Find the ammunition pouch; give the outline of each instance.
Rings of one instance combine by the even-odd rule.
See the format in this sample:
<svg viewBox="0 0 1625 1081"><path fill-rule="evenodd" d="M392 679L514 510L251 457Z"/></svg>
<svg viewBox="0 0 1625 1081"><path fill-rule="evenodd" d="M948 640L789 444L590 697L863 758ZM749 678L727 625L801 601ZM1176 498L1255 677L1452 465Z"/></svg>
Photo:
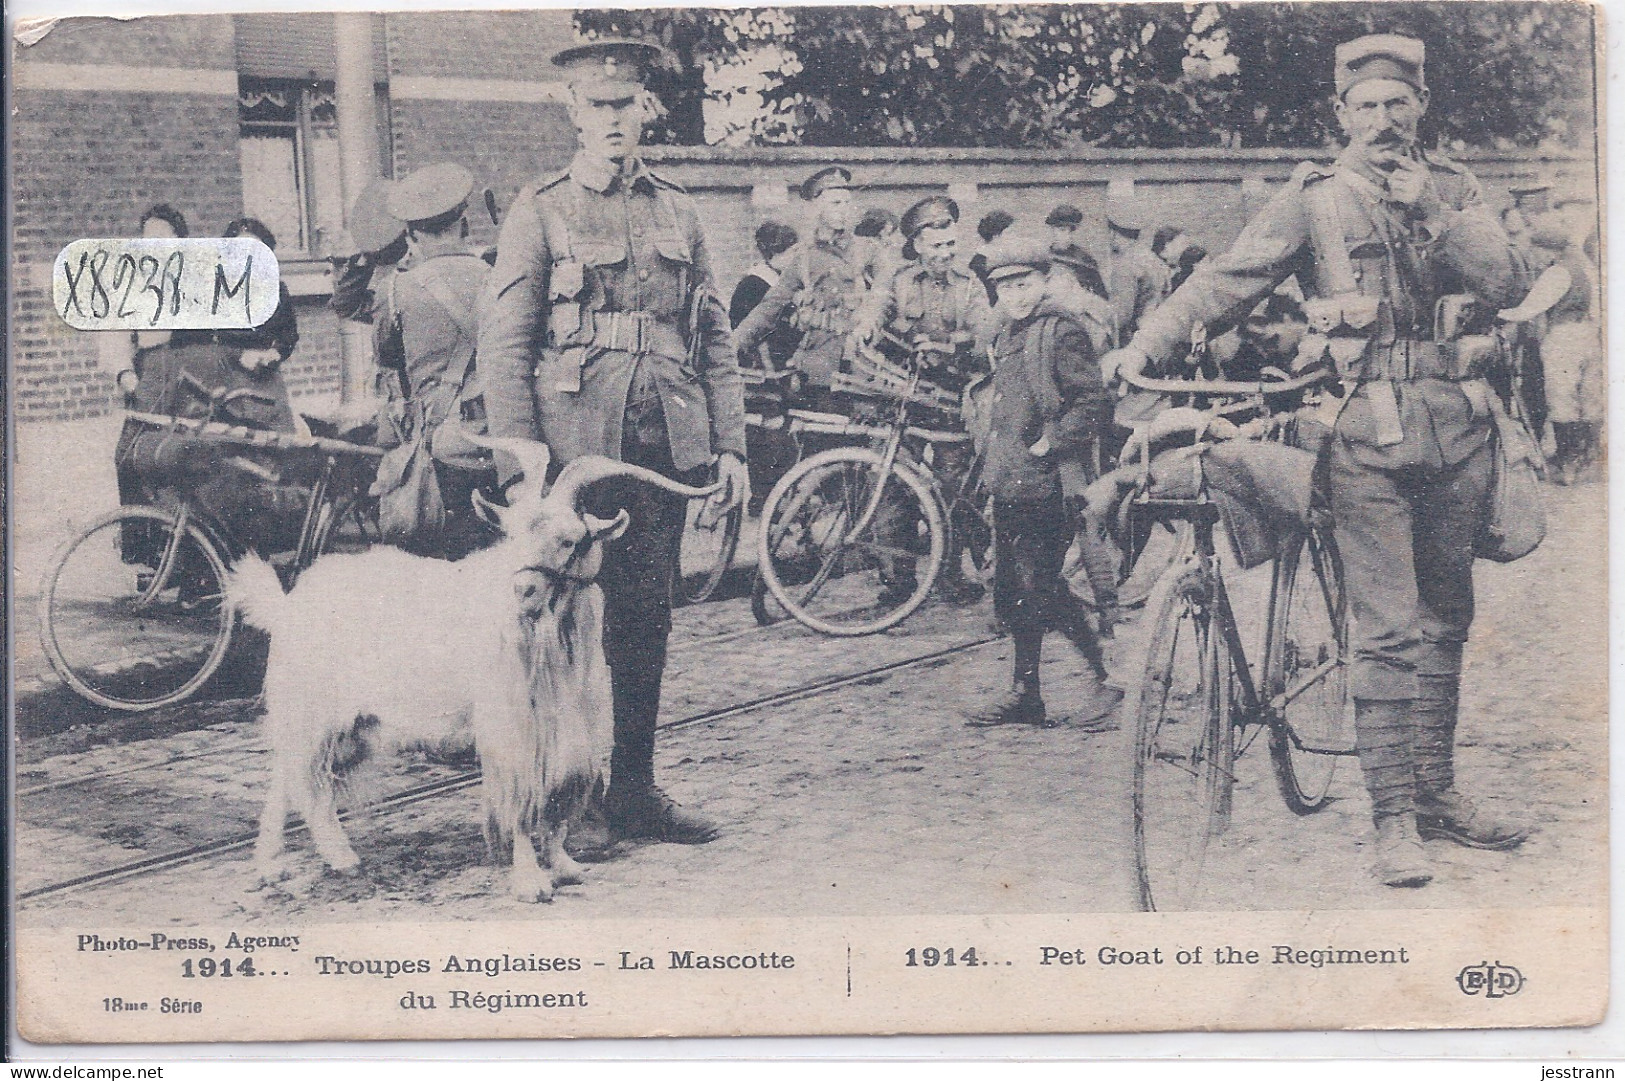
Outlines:
<svg viewBox="0 0 1625 1081"><path fill-rule="evenodd" d="M1334 296L1306 299L1303 308L1310 332L1329 337L1357 338L1368 340L1376 332L1382 303L1381 298L1352 293Z"/></svg>
<svg viewBox="0 0 1625 1081"><path fill-rule="evenodd" d="M1373 340L1387 321L1382 318L1384 301L1377 297L1348 294L1307 300L1303 305L1310 329L1305 351L1316 356L1329 355L1340 378L1357 382L1438 379L1460 382L1484 377L1498 351L1495 337L1487 335L1465 335L1452 340L1434 341L1402 338L1387 342Z"/></svg>

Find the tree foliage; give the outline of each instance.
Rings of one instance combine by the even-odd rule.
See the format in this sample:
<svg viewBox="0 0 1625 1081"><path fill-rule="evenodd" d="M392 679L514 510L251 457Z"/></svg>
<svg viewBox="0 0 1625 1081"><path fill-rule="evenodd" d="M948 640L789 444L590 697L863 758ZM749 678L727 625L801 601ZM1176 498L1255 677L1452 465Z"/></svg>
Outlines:
<svg viewBox="0 0 1625 1081"><path fill-rule="evenodd" d="M1333 46L1362 33L1406 32L1427 42L1433 136L1448 145L1530 145L1584 142L1594 130L1592 9L1582 2L1471 1L1415 3L1074 4L605 10L578 12L578 27L589 34L636 33L665 43L674 60L653 85L669 109L654 135L660 143L796 143L807 145L1043 147L1316 146L1335 140L1331 85Z"/></svg>

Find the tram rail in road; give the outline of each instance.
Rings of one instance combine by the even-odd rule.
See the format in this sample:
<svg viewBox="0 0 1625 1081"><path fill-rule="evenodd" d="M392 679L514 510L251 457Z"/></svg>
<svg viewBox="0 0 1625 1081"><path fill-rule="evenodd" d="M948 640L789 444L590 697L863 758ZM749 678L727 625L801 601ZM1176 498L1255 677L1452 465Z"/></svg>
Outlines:
<svg viewBox="0 0 1625 1081"><path fill-rule="evenodd" d="M855 672L845 673L696 713L660 725L661 730L674 730L739 718L761 710L811 698L960 655L999 641L999 635L986 634ZM87 890L218 858L251 848L258 831L241 831L224 838L142 858L18 892L20 902ZM373 802L362 814L379 816L470 788L480 782L479 770L470 770L411 787ZM177 756L139 766L116 768L36 786L18 794L19 800L80 785L87 785L213 755L207 752ZM729 632L695 640L694 647L706 640L732 641L749 632ZM348 811L340 816L347 820L353 816ZM292 832L303 832L303 824Z"/></svg>

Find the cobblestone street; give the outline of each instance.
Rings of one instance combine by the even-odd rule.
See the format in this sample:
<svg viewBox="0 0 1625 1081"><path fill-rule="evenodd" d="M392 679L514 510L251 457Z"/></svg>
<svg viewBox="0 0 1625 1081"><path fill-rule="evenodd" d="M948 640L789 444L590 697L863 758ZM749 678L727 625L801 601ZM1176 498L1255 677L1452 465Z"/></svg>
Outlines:
<svg viewBox="0 0 1625 1081"><path fill-rule="evenodd" d="M992 637L988 602L962 610L933 603L890 634L831 640L788 622L757 630L743 598L680 611L661 723L684 722L659 737L659 777L676 798L718 817L726 830L707 847L647 846L621 849L545 907L511 903L481 838L478 787L466 784L351 825L365 873L355 881L322 874L304 836L296 834L288 890L250 892L247 847L228 843L251 834L267 772L250 700L203 702L24 739L19 760L18 889L25 892L198 845L221 845L211 856L128 880L24 900L21 921L34 926L106 921L458 919L1122 911L1134 908L1128 787L1140 626L1125 627L1114 649L1114 675L1130 689L1115 731L966 728L963 713L1007 679L1009 641ZM1352 758L1341 763L1328 810L1299 819L1278 798L1261 738L1239 762L1233 828L1209 856L1203 907L1219 909L1440 908L1586 903L1601 896L1606 877L1606 529L1601 486L1547 489L1552 532L1537 554L1512 565L1478 564L1480 610L1469 655L1459 759L1464 784L1540 832L1518 852L1504 855L1429 844L1438 875L1426 890L1394 891L1370 883L1368 808ZM1059 638L1048 644L1044 674L1053 712L1064 713L1084 668ZM387 792L455 779L464 769L406 754L392 765ZM1258 599L1256 573L1234 584L1242 605Z"/></svg>

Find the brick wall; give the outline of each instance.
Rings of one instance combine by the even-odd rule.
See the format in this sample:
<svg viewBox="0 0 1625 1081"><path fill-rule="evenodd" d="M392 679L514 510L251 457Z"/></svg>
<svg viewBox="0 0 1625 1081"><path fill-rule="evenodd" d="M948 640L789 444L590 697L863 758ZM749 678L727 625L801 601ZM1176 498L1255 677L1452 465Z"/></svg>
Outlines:
<svg viewBox="0 0 1625 1081"><path fill-rule="evenodd" d="M477 187L491 187L497 196L499 209L508 207L520 186L547 172L566 166L575 150L574 131L563 106L548 103L397 100L391 102L396 177L436 161L456 161L472 171ZM476 207L470 217L478 244L494 243L496 232L481 208Z"/></svg>
<svg viewBox="0 0 1625 1081"><path fill-rule="evenodd" d="M62 246L81 237L133 235L143 209L157 202L170 202L186 216L196 232L217 229L242 209L235 94L60 87L73 84L73 72L60 64L229 71L234 61L230 18L212 16L125 22L103 19L66 20L36 45L17 49L11 139L14 204L13 234L12 402L19 419L84 417L107 411L115 397L112 376L118 350L104 335L72 331L52 311L50 281L53 259Z"/></svg>
<svg viewBox="0 0 1625 1081"><path fill-rule="evenodd" d="M56 251L74 238L132 233L141 210L157 200L174 203L202 233L242 212L235 91L236 34L231 16L187 16L126 21L79 19L62 22L37 45L15 50L12 138L14 192L12 366L14 412L23 420L59 419L102 413L113 407L112 375L118 352L109 336L71 331L50 309L49 276ZM1085 245L1105 250L1101 223L1108 181L1134 179L1142 204L1164 222L1183 226L1212 251L1225 249L1270 186L1284 179L1302 153L1274 151L1040 151L809 149L718 151L698 147L650 150L654 167L688 187L699 202L724 295L754 260L752 233L768 217L804 227L804 208L788 191L817 167L836 162L849 166L862 186L859 202L900 212L922 195L947 190L961 197L969 230L983 213L999 207L1034 225L1058 202L1072 202L1085 212ZM383 19L395 175L441 159L463 162L506 208L521 183L567 163L575 147L567 112L559 102L560 74L545 59L573 39L567 11L390 14ZM302 341L286 372L295 395L331 395L338 387L339 329L317 295L297 300ZM1577 176L1592 164L1572 158L1482 154L1467 159L1496 199L1512 176ZM151 71L194 68L200 79L157 77ZM96 76L122 70L123 85L100 89ZM475 213L476 242L493 240L495 231Z"/></svg>
<svg viewBox="0 0 1625 1081"><path fill-rule="evenodd" d="M324 298L305 298L294 301L300 335L298 347L283 368L284 381L295 399L315 396L336 398L340 389L339 375L341 352L338 319L325 305Z"/></svg>
<svg viewBox="0 0 1625 1081"><path fill-rule="evenodd" d="M453 100L437 82L495 81L484 92L492 98L556 91L563 77L547 58L576 40L568 10L516 12L483 12L473 20L465 13L403 13L387 16L386 35L391 83L391 121L395 177L437 161L453 160L470 169L478 187L491 187L501 208L508 206L520 186L567 163L574 151L574 132L564 105L550 100ZM484 214L471 215L477 244L494 243L496 232Z"/></svg>
<svg viewBox="0 0 1625 1081"><path fill-rule="evenodd" d="M842 164L853 172L860 207L885 207L899 214L920 197L945 191L959 196L967 243L976 244L975 222L997 208L1014 214L1020 226L1039 229L1052 206L1068 202L1084 211L1080 243L1100 255L1107 250L1104 216L1108 183L1132 181L1137 201L1153 223L1179 226L1214 253L1225 250L1273 187L1285 179L1307 152L1274 150L1094 150L1075 152L980 150L895 150L782 148L729 151L704 148L650 148L645 154L658 171L684 185L699 203L701 220L707 225L714 267L725 294L757 258L751 238L762 221L777 220L805 230L808 209L789 189L826 164ZM1534 176L1571 178L1582 184L1590 164L1573 157L1520 154L1471 154L1462 158L1481 180L1492 203L1504 203L1509 180Z"/></svg>
<svg viewBox="0 0 1625 1081"><path fill-rule="evenodd" d="M550 64L550 55L576 41L568 9L512 12L483 11L479 12L395 13L387 16L391 74L469 79L490 79L551 82L560 78L559 71Z"/></svg>

